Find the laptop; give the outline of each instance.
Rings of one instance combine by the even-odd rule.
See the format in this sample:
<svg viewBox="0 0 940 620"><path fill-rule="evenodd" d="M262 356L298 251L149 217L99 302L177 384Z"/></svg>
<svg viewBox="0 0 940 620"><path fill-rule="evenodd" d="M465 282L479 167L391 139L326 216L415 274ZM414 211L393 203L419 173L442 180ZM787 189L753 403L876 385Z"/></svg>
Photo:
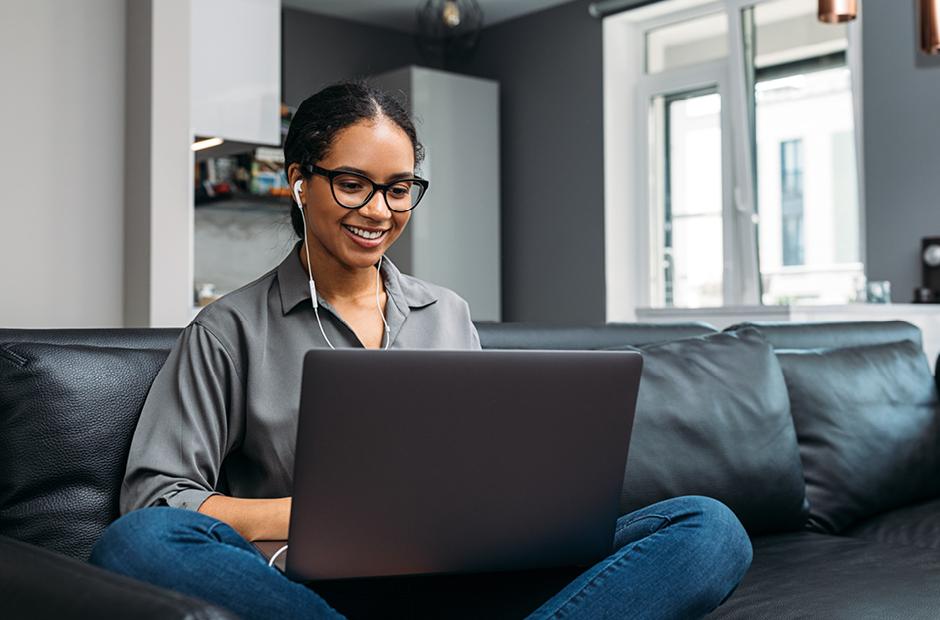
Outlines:
<svg viewBox="0 0 940 620"><path fill-rule="evenodd" d="M508 571L593 564L611 553L642 365L640 353L617 351L475 351L342 349L310 351L305 355L295 459L294 488L285 573L297 581ZM268 557L284 545L282 541L257 543Z"/></svg>

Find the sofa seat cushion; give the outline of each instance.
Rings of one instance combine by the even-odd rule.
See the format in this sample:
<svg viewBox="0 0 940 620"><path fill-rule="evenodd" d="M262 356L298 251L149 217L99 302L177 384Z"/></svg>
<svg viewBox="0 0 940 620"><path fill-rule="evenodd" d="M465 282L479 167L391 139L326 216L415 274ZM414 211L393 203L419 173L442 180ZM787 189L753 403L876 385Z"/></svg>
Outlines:
<svg viewBox="0 0 940 620"><path fill-rule="evenodd" d="M751 534L801 529L805 523L805 488L784 379L773 350L756 329L750 328L639 348L645 357L634 428L626 466L620 511L626 513L667 498L685 495L706 495L722 501L734 511Z"/></svg>
<svg viewBox="0 0 940 620"><path fill-rule="evenodd" d="M940 498L893 510L876 516L859 523L845 531L843 535L898 545L907 545L931 549L940 550Z"/></svg>
<svg viewBox="0 0 940 620"><path fill-rule="evenodd" d="M27 343L0 343L0 526L1 534L85 560L103 529L118 515L118 495L136 422L151 383L166 357L168 351Z"/></svg>
<svg viewBox="0 0 940 620"><path fill-rule="evenodd" d="M817 531L839 533L863 519L923 500L940 496L940 413L935 385L923 350L912 341L835 349L777 352L789 392L792 413L798 436L810 507L810 525Z"/></svg>
<svg viewBox="0 0 940 620"><path fill-rule="evenodd" d="M923 620L940 618L940 554L932 550L896 546L810 532L801 532L754 539L754 556L751 568L729 600L708 617L748 620L772 620L806 618L824 618L828 620L876 619L881 620Z"/></svg>

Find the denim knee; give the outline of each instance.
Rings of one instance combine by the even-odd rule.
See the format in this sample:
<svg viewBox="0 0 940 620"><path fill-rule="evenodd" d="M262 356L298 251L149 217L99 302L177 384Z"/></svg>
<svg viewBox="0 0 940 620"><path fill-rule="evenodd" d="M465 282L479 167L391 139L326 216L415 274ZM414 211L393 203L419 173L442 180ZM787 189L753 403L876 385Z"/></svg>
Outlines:
<svg viewBox="0 0 940 620"><path fill-rule="evenodd" d="M721 502L712 498L699 496L689 496L681 498L687 517L703 535L698 537L700 543L698 552L714 572L711 580L712 592L709 594L720 602L726 599L744 576L752 563L753 551L749 536L740 521L730 508Z"/></svg>
<svg viewBox="0 0 940 620"><path fill-rule="evenodd" d="M151 507L133 511L122 516L107 527L93 548L89 560L92 564L125 573L137 571L141 564L146 564L159 559L160 552L170 546L174 540L204 536L206 531L216 521L206 515L192 511L168 507Z"/></svg>

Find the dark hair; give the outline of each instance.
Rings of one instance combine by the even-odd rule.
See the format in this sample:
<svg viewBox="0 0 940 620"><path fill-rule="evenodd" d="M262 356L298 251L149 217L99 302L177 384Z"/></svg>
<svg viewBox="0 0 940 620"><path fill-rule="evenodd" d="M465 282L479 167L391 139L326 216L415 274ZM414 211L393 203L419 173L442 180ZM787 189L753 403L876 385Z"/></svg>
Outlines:
<svg viewBox="0 0 940 620"><path fill-rule="evenodd" d="M415 128L401 101L389 93L377 89L362 81L336 83L321 90L303 101L292 118L284 144L285 172L293 162L302 165L315 163L326 157L337 133L341 130L362 120L386 117L398 125L409 137L413 145L416 167L423 159L423 147L418 141ZM291 224L296 234L302 238L304 234L302 218L296 203L292 203L291 214Z"/></svg>

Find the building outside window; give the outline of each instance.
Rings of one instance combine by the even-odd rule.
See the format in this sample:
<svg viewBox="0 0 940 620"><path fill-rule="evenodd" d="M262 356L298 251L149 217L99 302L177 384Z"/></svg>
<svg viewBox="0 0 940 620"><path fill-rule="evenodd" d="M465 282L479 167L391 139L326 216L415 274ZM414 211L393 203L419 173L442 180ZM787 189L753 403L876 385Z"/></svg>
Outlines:
<svg viewBox="0 0 940 620"><path fill-rule="evenodd" d="M781 226L782 230L782 265L787 266L802 265L804 261L803 212L803 184L802 139L784 141L780 143Z"/></svg>

